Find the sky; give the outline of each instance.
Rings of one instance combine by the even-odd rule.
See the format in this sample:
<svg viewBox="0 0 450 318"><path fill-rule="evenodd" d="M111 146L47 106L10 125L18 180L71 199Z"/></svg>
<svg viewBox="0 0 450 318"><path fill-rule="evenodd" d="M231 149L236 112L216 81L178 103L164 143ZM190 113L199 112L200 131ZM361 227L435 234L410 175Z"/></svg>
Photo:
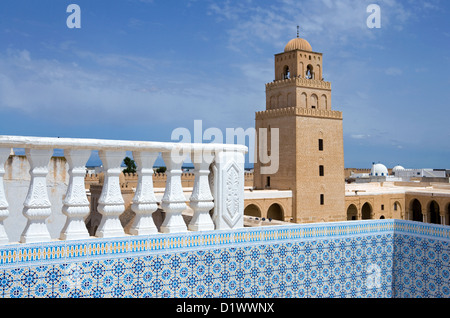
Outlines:
<svg viewBox="0 0 450 318"><path fill-rule="evenodd" d="M412 1L389 0L379 1L351 0L223 0L108 0L1 0L0 8L0 135L115 139L128 140L173 141L172 134L178 127L191 131L194 142L194 122L200 120L204 131L209 128L219 128L223 133L225 142L226 129L254 128L255 112L265 110L265 84L274 80L274 54L281 53L289 40L296 37L298 24L301 36L310 43L314 51L323 53L323 76L332 86L332 109L343 112L345 166L351 168L370 168L373 162L381 162L389 168L399 164L407 168L450 168L450 2L442 0ZM366 10L371 3L380 7L380 28L368 28L367 18L372 14ZM71 3L80 7L80 28L69 28L67 21L73 12L66 10Z"/></svg>

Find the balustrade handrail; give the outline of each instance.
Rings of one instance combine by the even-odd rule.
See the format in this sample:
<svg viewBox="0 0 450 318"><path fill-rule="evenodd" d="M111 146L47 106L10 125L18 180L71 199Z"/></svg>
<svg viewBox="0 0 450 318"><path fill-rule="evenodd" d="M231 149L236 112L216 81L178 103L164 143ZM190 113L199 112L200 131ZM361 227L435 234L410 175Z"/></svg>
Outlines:
<svg viewBox="0 0 450 318"><path fill-rule="evenodd" d="M0 147L21 148L25 148L29 147L41 149L49 148L56 149L66 149L64 148L99 150L99 149L112 150L122 148L131 151L143 151L143 150L164 152L176 149L190 151L198 150L215 151L235 151L245 153L249 150L245 145L210 143L193 143L171 142L145 141L122 140L102 139L78 138L41 137L26 136L0 135Z"/></svg>
<svg viewBox="0 0 450 318"><path fill-rule="evenodd" d="M51 237L45 220L52 214L52 207L47 190L48 165L54 149L63 149L68 166L68 171L70 178L61 212L68 218L60 233L60 240L83 239L90 238L84 220L90 212L90 204L86 195L84 180L86 171L85 165L93 150L98 150L104 168L105 178L98 202L97 209L102 216L101 222L95 233L96 237L110 237L126 235L119 218L125 210L124 202L120 188L119 179L121 164L126 155L126 151L132 151L133 157L137 165L138 182L131 207L136 214L134 221L127 234L144 235L158 233L151 214L159 208L153 189L153 166L160 153L167 167L167 178L165 190L160 206L166 214L160 229L162 233L243 228L244 165L244 155L247 151L247 147L242 145L162 142L72 138L10 136L0 136L0 244L10 242L3 221L8 218L10 212L3 177L5 173L4 165L10 154L11 148L24 148L27 159L30 165L30 182L22 213L28 220L20 239L21 243L49 241ZM194 185L189 203L194 213L191 222L186 226L182 214L187 207L181 183L181 168L183 163L190 154L194 167ZM212 217L208 213L214 208Z"/></svg>

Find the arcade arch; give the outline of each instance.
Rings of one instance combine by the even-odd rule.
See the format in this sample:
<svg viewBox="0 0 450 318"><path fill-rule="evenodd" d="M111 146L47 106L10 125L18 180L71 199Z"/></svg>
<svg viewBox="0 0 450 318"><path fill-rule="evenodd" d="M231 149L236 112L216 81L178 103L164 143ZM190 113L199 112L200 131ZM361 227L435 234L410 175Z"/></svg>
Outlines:
<svg viewBox="0 0 450 318"><path fill-rule="evenodd" d="M422 210L422 206L419 200L418 199L414 199L411 203L412 220L415 221L423 221Z"/></svg>
<svg viewBox="0 0 450 318"><path fill-rule="evenodd" d="M267 212L267 218L277 220L284 220L283 215L284 214L283 211L282 207L277 203L273 203L269 208Z"/></svg>
<svg viewBox="0 0 450 318"><path fill-rule="evenodd" d="M244 215L246 215L256 217L261 217L261 211L259 207L257 205L253 204L249 204L244 210Z"/></svg>
<svg viewBox="0 0 450 318"><path fill-rule="evenodd" d="M361 212L361 216L363 220L366 219L371 219L372 217L372 207L369 202L366 202L362 207Z"/></svg>
<svg viewBox="0 0 450 318"><path fill-rule="evenodd" d="M428 210L427 208L428 216L428 222L431 223L436 224L440 224L440 211L439 204L434 200L432 200L428 205Z"/></svg>
<svg viewBox="0 0 450 318"><path fill-rule="evenodd" d="M347 209L347 220L357 220L357 216L358 212L357 207L356 208L355 204L350 204L348 208Z"/></svg>

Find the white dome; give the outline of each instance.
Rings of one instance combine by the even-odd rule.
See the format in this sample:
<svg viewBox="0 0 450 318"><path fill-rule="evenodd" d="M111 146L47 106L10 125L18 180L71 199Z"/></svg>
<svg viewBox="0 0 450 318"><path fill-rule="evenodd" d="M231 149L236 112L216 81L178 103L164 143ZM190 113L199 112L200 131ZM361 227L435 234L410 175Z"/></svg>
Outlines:
<svg viewBox="0 0 450 318"><path fill-rule="evenodd" d="M375 164L375 162L372 166L370 175L373 176L387 176L388 174L388 170L385 165L384 165L380 163Z"/></svg>
<svg viewBox="0 0 450 318"><path fill-rule="evenodd" d="M406 169L402 166L398 165L396 166L392 169L393 173L395 171L401 170L405 170Z"/></svg>

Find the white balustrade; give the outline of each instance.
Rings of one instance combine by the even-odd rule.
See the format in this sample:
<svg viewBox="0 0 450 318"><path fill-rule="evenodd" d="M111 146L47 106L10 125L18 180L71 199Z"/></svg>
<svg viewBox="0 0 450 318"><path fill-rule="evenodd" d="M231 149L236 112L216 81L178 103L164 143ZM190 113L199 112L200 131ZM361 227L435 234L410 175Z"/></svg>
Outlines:
<svg viewBox="0 0 450 318"><path fill-rule="evenodd" d="M69 172L70 178L66 196L63 202L64 204L62 211L67 217L66 223L61 233L60 237L62 240L81 239L89 238L89 234L85 225L84 219L90 212L89 202L86 194L84 178L85 178L86 170L85 165L91 154L91 150L69 150L64 150L64 155L69 165Z"/></svg>
<svg viewBox="0 0 450 318"><path fill-rule="evenodd" d="M121 163L126 155L125 151L119 151L101 150L99 152L99 156L103 164L105 176L104 184L98 203L97 209L102 215L101 222L96 232L96 236L101 237L123 236L125 233L120 221L119 217L125 210L124 201L121 192L119 176L121 172Z"/></svg>
<svg viewBox="0 0 450 318"><path fill-rule="evenodd" d="M162 153L162 156L167 168L166 173L167 177L165 191L160 205L165 212L165 218L163 223L160 228L161 232L166 233L184 232L188 230L182 215L182 212L187 208L186 201L182 188L181 177L182 172L181 168L185 158L188 155L184 153L179 153L176 151Z"/></svg>
<svg viewBox="0 0 450 318"><path fill-rule="evenodd" d="M204 156L202 152L193 152L191 156L195 168L194 173L195 177L194 186L190 199L190 207L194 210L194 214L189 224L188 229L192 231L210 230L214 230L214 224L210 216L209 212L214 206L213 197L211 193L209 181L208 177L210 172L209 167L213 159L211 156Z"/></svg>
<svg viewBox="0 0 450 318"><path fill-rule="evenodd" d="M47 228L45 221L51 214L51 204L48 197L46 177L48 172L48 164L53 153L53 149L40 149L26 148L25 153L30 165L30 170L31 180L27 196L24 203L23 215L28 219L27 224L21 236L21 240L20 241L24 243L46 241L50 240L50 234Z"/></svg>
<svg viewBox="0 0 450 318"><path fill-rule="evenodd" d="M7 195L4 164L8 158L11 148L24 148L30 167L30 181L27 195L23 203L23 213L27 222L20 238L21 243L49 241L51 236L47 227L47 222L52 213L63 213L66 217L66 222L61 227L59 239L63 240L86 239L91 238L84 223L91 209L85 188L86 163L92 151L97 149L104 168L104 182L98 202L97 209L102 216L100 224L95 233L96 237L112 237L128 235L146 235L159 233L151 215L159 208L153 187L153 166L160 153L167 167L166 189L159 205L165 216L160 228L161 233L173 233L191 231L205 231L243 227L244 163L244 157L247 147L239 145L205 144L189 144L136 141L8 136L0 136L0 244L10 243L4 223L4 219L21 212L13 210L6 199L12 200L13 196ZM119 217L125 210L125 204L120 185L121 164L126 155L126 151L131 151L137 165L138 183L131 204L131 210L136 214L132 224L126 234ZM67 160L69 180L65 197L63 197L62 208L57 208L55 202L50 202L48 192L52 184L47 185L47 178L49 163L55 148L62 149ZM183 191L181 180L182 166L189 154L194 165L195 180L191 195L188 199ZM194 213L188 226L183 213L189 205ZM213 208L213 217L209 214Z"/></svg>
<svg viewBox="0 0 450 318"><path fill-rule="evenodd" d="M132 211L136 213L134 221L129 233L135 235L153 234L158 232L157 228L153 220L152 214L158 209L157 202L154 192L153 185L153 166L157 158L159 153L155 152L133 151L133 158L137 165L138 183L131 207Z"/></svg>

